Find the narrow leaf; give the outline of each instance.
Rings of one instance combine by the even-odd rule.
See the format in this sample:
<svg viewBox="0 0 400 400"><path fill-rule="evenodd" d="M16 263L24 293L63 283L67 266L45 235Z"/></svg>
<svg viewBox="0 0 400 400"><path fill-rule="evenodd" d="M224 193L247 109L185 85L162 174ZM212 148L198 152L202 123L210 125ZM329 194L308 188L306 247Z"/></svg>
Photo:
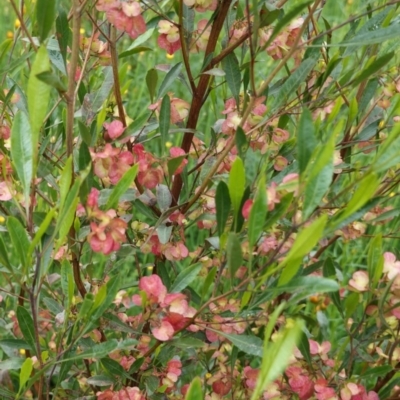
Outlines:
<svg viewBox="0 0 400 400"><path fill-rule="evenodd" d="M119 198L127 191L132 184L137 175L138 169L138 164L135 164L126 172L113 189L109 198L106 204L106 209L114 208L117 206Z"/></svg>
<svg viewBox="0 0 400 400"><path fill-rule="evenodd" d="M16 314L18 322L20 328L24 338L29 345L32 351L36 354L36 346L34 329L33 320L30 314L24 307L18 306L17 309Z"/></svg>
<svg viewBox="0 0 400 400"><path fill-rule="evenodd" d="M168 173L171 178L173 176L175 172L181 164L185 157L184 155L176 157L175 157L169 160L167 164L168 169Z"/></svg>
<svg viewBox="0 0 400 400"><path fill-rule="evenodd" d="M357 189L349 202L343 212L337 214L337 218L334 219L334 223L338 223L343 220L349 217L354 213L365 205L371 198L375 192L379 184L379 181L377 176L374 172L365 176L361 181Z"/></svg>
<svg viewBox="0 0 400 400"><path fill-rule="evenodd" d="M20 388L19 386L19 391L20 393L23 389L26 383L29 379L33 369L33 362L31 357L25 359L24 363L22 364L20 373L19 378Z"/></svg>
<svg viewBox="0 0 400 400"><path fill-rule="evenodd" d="M204 74L220 77L225 76L226 74L224 71L218 68L213 68L201 73Z"/></svg>
<svg viewBox="0 0 400 400"><path fill-rule="evenodd" d="M227 334L227 333L208 328L209 329L217 333L222 336L226 337L234 345L241 351L247 354L262 357L263 355L263 343L261 339L256 336L244 335Z"/></svg>
<svg viewBox="0 0 400 400"><path fill-rule="evenodd" d="M74 183L67 196L64 203L62 208L60 208L60 212L55 230L55 233L59 232L59 241L61 242L67 235L72 225L75 218L76 208L78 204L79 200L79 190L81 183L80 177Z"/></svg>
<svg viewBox="0 0 400 400"><path fill-rule="evenodd" d="M27 254L27 259L30 259L31 255L32 255L35 248L38 245L42 238L45 233L47 232L55 214L56 210L55 208L51 208L47 213L45 218L41 224L32 241L30 244Z"/></svg>
<svg viewBox="0 0 400 400"><path fill-rule="evenodd" d="M216 206L216 217L217 221L218 235L221 236L225 229L225 226L228 219L231 208L231 202L229 194L229 189L225 182L220 181L217 187L216 192L215 200Z"/></svg>
<svg viewBox="0 0 400 400"><path fill-rule="evenodd" d="M171 235L173 226L168 226L165 224L161 223L156 229L157 234L160 242L161 244L165 244L169 242Z"/></svg>
<svg viewBox="0 0 400 400"><path fill-rule="evenodd" d="M334 44L337 46L347 47L354 46L358 46L376 44L382 44L384 41L398 38L400 34L400 24L396 23L388 27L379 29L378 29L364 33L358 34L348 41L345 41L339 44Z"/></svg>
<svg viewBox="0 0 400 400"><path fill-rule="evenodd" d="M36 75L37 78L41 81L54 88L61 93L65 93L67 90L65 83L61 81L61 80L57 74L51 71L45 71Z"/></svg>
<svg viewBox="0 0 400 400"><path fill-rule="evenodd" d="M175 80L179 75L181 71L182 67L182 63L178 63L172 67L168 72L160 86L158 93L158 98L162 98L167 92L171 85L173 84Z"/></svg>
<svg viewBox="0 0 400 400"><path fill-rule="evenodd" d="M304 202L302 216L303 220L306 221L315 209L321 202L326 193L329 189L332 181L334 169L333 163L333 159L331 157L330 163L323 167L319 174L312 178L306 181L306 185L304 197Z"/></svg>
<svg viewBox="0 0 400 400"><path fill-rule="evenodd" d="M204 395L202 389L202 383L200 378L196 377L191 383L188 390L186 394L185 400L204 400Z"/></svg>
<svg viewBox="0 0 400 400"><path fill-rule="evenodd" d="M68 22L68 17L65 9L60 7L59 10L59 14L56 20L56 29L57 33L56 36L59 44L60 52L63 58L65 65L66 63L66 57L69 38L69 31L70 33Z"/></svg>
<svg viewBox="0 0 400 400"><path fill-rule="evenodd" d="M28 207L30 200L30 187L33 176L33 159L32 140L31 142L32 135L28 118L24 112L18 111L14 119L11 136L11 153L13 162L24 192L25 203Z"/></svg>
<svg viewBox="0 0 400 400"><path fill-rule="evenodd" d="M132 378L130 376L118 362L110 358L101 358L101 363L107 372L119 378L123 377L127 379L128 379Z"/></svg>
<svg viewBox="0 0 400 400"><path fill-rule="evenodd" d="M366 68L363 68L352 83L353 86L357 86L361 83L365 81L372 75L379 71L382 68L394 57L395 53L396 52L390 52L376 59L372 60Z"/></svg>
<svg viewBox="0 0 400 400"><path fill-rule="evenodd" d="M61 268L61 287L64 295L65 301L65 309L68 310L72 303L74 292L74 282L73 278L72 267L70 263L66 260L65 259L62 263Z"/></svg>
<svg viewBox="0 0 400 400"><path fill-rule="evenodd" d="M236 101L237 105L239 105L239 98L241 83L241 76L240 72L239 63L237 59L235 53L231 52L223 59L222 63L223 69L226 75L226 80L229 88L232 94Z"/></svg>
<svg viewBox="0 0 400 400"><path fill-rule="evenodd" d="M314 150L316 145L315 131L311 113L308 109L305 108L301 116L298 127L297 138L298 160L300 174L304 172Z"/></svg>
<svg viewBox="0 0 400 400"><path fill-rule="evenodd" d="M249 143L245 134L242 128L239 126L236 131L235 137L236 147L238 151L238 153L241 159L245 159L244 158L249 146Z"/></svg>
<svg viewBox="0 0 400 400"><path fill-rule="evenodd" d="M311 57L304 60L300 65L289 77L283 84L280 89L278 94L276 95L275 100L272 106L271 112L275 111L284 104L286 104L291 97L295 94L300 85L304 82L306 78L313 68L317 61L318 57Z"/></svg>
<svg viewBox="0 0 400 400"><path fill-rule="evenodd" d="M28 98L28 105L31 129L31 139L33 159L33 175L35 175L38 155L39 134L47 113L48 104L50 99L50 95L51 87L38 79L36 75L51 69L49 57L46 48L42 45L39 49L34 60L30 74L28 84L28 88L27 92Z"/></svg>
<svg viewBox="0 0 400 400"><path fill-rule="evenodd" d="M162 151L164 151L166 142L168 141L169 133L170 122L171 108L170 98L168 94L163 97L160 111L159 124L160 131L161 137Z"/></svg>
<svg viewBox="0 0 400 400"><path fill-rule="evenodd" d="M55 0L37 0L36 7L36 17L39 34L39 36L42 43L48 36L50 32L55 19Z"/></svg>
<svg viewBox="0 0 400 400"><path fill-rule="evenodd" d="M243 258L241 244L236 234L231 231L228 236L227 245L227 262L230 273L231 280L233 279L237 270L242 266Z"/></svg>
<svg viewBox="0 0 400 400"><path fill-rule="evenodd" d="M3 238L1 234L0 237L0 263L6 267L12 272L13 269L9 260L8 254Z"/></svg>
<svg viewBox="0 0 400 400"><path fill-rule="evenodd" d="M256 400L263 390L264 391L268 384L278 377L284 370L287 366L291 357L292 357L294 349L299 340L304 324L300 319L295 321L288 322L286 326L279 336L277 340L265 347L261 369L256 384L256 389L253 393L251 400Z"/></svg>
<svg viewBox="0 0 400 400"><path fill-rule="evenodd" d="M369 245L367 270L368 270L369 277L372 287L375 288L378 284L382 274L384 262L382 246L382 235L383 234L379 233L370 241Z"/></svg>
<svg viewBox="0 0 400 400"><path fill-rule="evenodd" d="M179 293L192 283L195 278L196 278L202 267L200 263L196 263L182 270L178 275L170 289L171 294L172 293Z"/></svg>
<svg viewBox="0 0 400 400"><path fill-rule="evenodd" d="M96 302L97 298L96 294L95 302L93 306L93 314L91 318L96 319L103 315L105 311L109 308L114 301L118 291L119 291L121 284L121 277L122 276L118 275L111 278L104 287L106 288L105 292L106 294L104 298L100 303Z"/></svg>
<svg viewBox="0 0 400 400"><path fill-rule="evenodd" d="M157 203L159 207L162 212L166 211L170 206L172 202L172 196L168 186L162 184L158 184L156 188L156 193Z"/></svg>
<svg viewBox="0 0 400 400"><path fill-rule="evenodd" d="M236 216L240 211L240 207L243 194L245 190L245 172L243 162L238 156L233 163L232 167L230 172L228 186L231 200Z"/></svg>
<svg viewBox="0 0 400 400"><path fill-rule="evenodd" d="M267 200L266 189L265 176L264 173L262 177L259 181L256 196L250 212L248 230L248 236L250 249L255 245L263 230L264 225L267 212Z"/></svg>
<svg viewBox="0 0 400 400"><path fill-rule="evenodd" d="M149 70L146 75L146 82L150 97L151 102L155 101L154 100L157 84L158 79L158 75L157 70L156 70L153 68Z"/></svg>
<svg viewBox="0 0 400 400"><path fill-rule="evenodd" d="M327 221L327 216L323 215L308 226L299 233L292 247L288 254L279 266L284 268L277 285L281 286L289 282L297 273L304 256L308 254L314 247L323 234L323 231Z"/></svg>
<svg viewBox="0 0 400 400"><path fill-rule="evenodd" d="M96 345L95 345L89 349L85 350L82 352L77 352L70 354L70 357L61 361L64 362L71 360L91 359L94 358L103 358L111 353L118 348L118 341L115 339L111 339L107 341Z"/></svg>
<svg viewBox="0 0 400 400"><path fill-rule="evenodd" d="M7 218L7 227L11 240L11 242L15 250L15 252L25 271L28 267L28 263L31 261L27 257L27 250L29 249L30 243L25 229L18 219L11 216Z"/></svg>

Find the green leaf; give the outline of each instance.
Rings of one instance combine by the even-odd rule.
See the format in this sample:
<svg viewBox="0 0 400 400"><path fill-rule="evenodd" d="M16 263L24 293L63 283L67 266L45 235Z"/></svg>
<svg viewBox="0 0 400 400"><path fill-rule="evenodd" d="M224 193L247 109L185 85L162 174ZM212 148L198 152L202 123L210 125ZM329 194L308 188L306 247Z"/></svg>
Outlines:
<svg viewBox="0 0 400 400"><path fill-rule="evenodd" d="M1 371L6 370L16 370L20 369L24 361L22 358L13 357L2 361L0 361L0 369ZM1 391L0 393L1 395Z"/></svg>
<svg viewBox="0 0 400 400"><path fill-rule="evenodd" d="M18 323L24 338L29 345L31 350L36 354L36 349L35 334L33 320L29 312L25 308L21 306L17 306L16 316L17 316Z"/></svg>
<svg viewBox="0 0 400 400"><path fill-rule="evenodd" d="M251 400L257 400L260 394L264 391L268 384L278 377L286 368L293 353L294 349L300 338L304 324L302 320L288 321L285 327L279 334L277 340L264 346L263 359L256 385L256 389L253 393ZM264 339L269 341L269 336Z"/></svg>
<svg viewBox="0 0 400 400"><path fill-rule="evenodd" d="M113 375L119 377L117 378L123 377L127 379L131 379L130 375L126 372L122 366L116 361L110 358L102 358L100 361L106 371Z"/></svg>
<svg viewBox="0 0 400 400"><path fill-rule="evenodd" d="M81 183L81 179L77 178L67 195L64 203L62 209L61 207L55 231L55 233L59 232L59 242L61 243L67 235L72 225L75 218L76 208L79 202L79 190Z"/></svg>
<svg viewBox="0 0 400 400"><path fill-rule="evenodd" d="M292 202L293 197L293 193L289 193L287 194L281 198L280 203L276 204L274 210L273 210L267 214L267 218L265 223L264 230L268 229L269 228L274 224L282 217L285 215L288 209Z"/></svg>
<svg viewBox="0 0 400 400"><path fill-rule="evenodd" d="M0 263L2 264L10 270L11 273L13 269L9 260L8 254L3 238L1 234L0 237Z"/></svg>
<svg viewBox="0 0 400 400"><path fill-rule="evenodd" d="M357 188L346 207L343 211L337 214L333 220L333 225L339 224L342 221L349 217L363 207L371 198L377 189L379 185L379 181L377 175L374 173L370 173L363 177Z"/></svg>
<svg viewBox="0 0 400 400"><path fill-rule="evenodd" d="M55 0L37 0L36 7L36 17L38 29L40 40L42 42L47 38L51 30L53 24L55 20Z"/></svg>
<svg viewBox="0 0 400 400"><path fill-rule="evenodd" d="M33 363L32 358L26 358L23 364L22 364L20 373L19 378L19 392L20 394L25 385L29 379L33 369Z"/></svg>
<svg viewBox="0 0 400 400"><path fill-rule="evenodd" d="M298 127L297 138L297 142L298 156L297 160L299 165L299 171L301 175L304 172L314 150L316 146L315 130L311 113L306 107L301 116Z"/></svg>
<svg viewBox="0 0 400 400"><path fill-rule="evenodd" d="M396 39L400 36L400 24L396 23L388 27L369 31L365 33L363 32L354 36L351 40L343 42L339 44L334 44L337 46L347 47L354 46L359 46L377 44L382 44L385 40Z"/></svg>
<svg viewBox="0 0 400 400"><path fill-rule="evenodd" d="M205 343L201 340L191 336L186 336L188 337L180 337L169 342L169 344L178 348L186 350L191 349L197 348L200 349L204 347Z"/></svg>
<svg viewBox="0 0 400 400"><path fill-rule="evenodd" d="M280 89L271 108L271 112L275 111L284 104L286 104L289 100L296 92L299 87L305 80L315 65L319 57L309 57L303 61L300 65L287 79L283 84Z"/></svg>
<svg viewBox="0 0 400 400"><path fill-rule="evenodd" d="M138 172L138 164L135 164L126 172L113 189L109 198L106 204L106 209L114 208L118 205L118 201L121 196L127 191L134 181Z"/></svg>
<svg viewBox="0 0 400 400"><path fill-rule="evenodd" d="M375 159L372 164L372 168L375 173L382 172L387 172L389 168L390 168L396 165L400 162L400 125L395 124L389 135L382 144L379 145Z"/></svg>
<svg viewBox="0 0 400 400"><path fill-rule="evenodd" d="M120 140L126 138L126 137L130 137L141 132L145 129L147 124L146 124L149 119L151 114L147 111L145 111L145 112L136 118L135 119L126 129L124 133L119 137Z"/></svg>
<svg viewBox="0 0 400 400"><path fill-rule="evenodd" d="M82 106L82 113L84 120L87 125L91 124L96 114L103 104L108 97L112 88L114 84L114 79L113 74L112 67L108 66L103 69L102 85L99 89L91 93L86 94ZM102 119L98 126L98 130L102 129L102 125L104 121ZM106 112L105 106L102 111Z"/></svg>
<svg viewBox="0 0 400 400"><path fill-rule="evenodd" d="M63 209L67 196L71 188L72 173L72 156L70 156L66 161L63 170L60 175L59 185L60 193L60 207L59 205L60 210Z"/></svg>
<svg viewBox="0 0 400 400"><path fill-rule="evenodd" d="M214 68L207 70L204 72L201 73L204 74L214 76L221 77L226 75L226 73L222 70L218 68Z"/></svg>
<svg viewBox="0 0 400 400"><path fill-rule="evenodd" d="M247 354L262 357L263 355L263 343L261 339L256 336L250 335L241 335L229 334L209 328L207 328L220 335L226 337L234 345L241 351Z"/></svg>
<svg viewBox="0 0 400 400"><path fill-rule="evenodd" d="M302 332L299 339L298 346L299 349L304 358L311 367L312 364L312 360L310 352L310 349L309 340L307 336L304 332Z"/></svg>
<svg viewBox="0 0 400 400"><path fill-rule="evenodd" d="M329 189L332 181L334 169L333 163L333 159L331 157L330 163L323 167L319 174L312 178L313 179L306 180L306 185L305 189L302 217L305 222L315 209L321 202L326 193Z"/></svg>
<svg viewBox="0 0 400 400"><path fill-rule="evenodd" d="M71 353L69 358L60 360L60 362L64 362L72 360L90 359L95 358L99 359L105 357L114 351L118 348L118 341L115 339L110 339L105 342L98 344L96 344L89 349L85 350L82 352L75 352Z"/></svg>
<svg viewBox="0 0 400 400"><path fill-rule="evenodd" d="M200 378L196 377L191 383L185 397L185 400L204 400L204 395L202 389L202 383Z"/></svg>
<svg viewBox="0 0 400 400"><path fill-rule="evenodd" d="M360 72L356 77L352 83L353 86L357 86L361 83L365 81L372 75L379 71L382 68L394 57L395 53L396 52L390 52L376 59L374 56L368 63L368 66L362 69Z"/></svg>
<svg viewBox="0 0 400 400"><path fill-rule="evenodd" d="M77 318L77 320L84 320L88 317L89 313L93 306L94 302L94 295L91 293L86 293L82 303L80 307L79 312Z"/></svg>
<svg viewBox="0 0 400 400"><path fill-rule="evenodd" d="M245 188L245 180L246 182L245 173L243 162L238 156L233 163L232 166L229 177L228 187L231 200L234 210L236 216L241 210L240 209L241 202Z"/></svg>
<svg viewBox="0 0 400 400"><path fill-rule="evenodd" d="M202 292L201 290L202 297L203 299L206 295L207 296L209 289L214 281L215 281L215 277L217 272L217 267L213 267L209 272L206 278L202 287Z"/></svg>
<svg viewBox="0 0 400 400"><path fill-rule="evenodd" d="M235 136L236 147L238 151L239 157L244 160L245 156L246 151L247 152L249 145L249 143L245 134L243 130L239 125L238 127Z"/></svg>
<svg viewBox="0 0 400 400"><path fill-rule="evenodd" d="M16 350L25 349L30 349L30 347L26 341L21 339L5 339L0 341L0 347L1 347L7 352L8 349Z"/></svg>
<svg viewBox="0 0 400 400"><path fill-rule="evenodd" d="M304 257L306 255L313 249L322 235L327 221L327 215L322 215L299 233L294 243L286 257L279 265L283 270L278 282L279 287L280 286L284 285L290 281L297 273Z"/></svg>
<svg viewBox="0 0 400 400"><path fill-rule="evenodd" d="M61 267L61 276L60 283L61 281L61 286L65 299L65 308L67 311L72 304L72 302L74 294L74 282L72 268L71 264L67 260L63 260Z"/></svg>
<svg viewBox="0 0 400 400"><path fill-rule="evenodd" d="M67 90L65 83L61 81L61 80L57 74L51 71L45 71L36 75L37 79L41 81L54 88L61 93L65 93Z"/></svg>
<svg viewBox="0 0 400 400"><path fill-rule="evenodd" d="M179 293L192 283L197 276L200 271L202 267L201 263L197 263L183 269L178 275L174 282L169 291L172 293Z"/></svg>
<svg viewBox="0 0 400 400"><path fill-rule="evenodd" d="M154 100L157 84L158 78L158 74L156 69L152 68L147 72L146 77L146 82L150 97L151 102L155 101Z"/></svg>
<svg viewBox="0 0 400 400"><path fill-rule="evenodd" d="M27 258L27 250L29 249L30 243L25 229L18 219L11 216L7 218L7 227L11 240L11 242L15 250L16 255L24 268L24 274L25 274L31 260Z"/></svg>
<svg viewBox="0 0 400 400"><path fill-rule="evenodd" d="M168 168L168 173L171 178L173 176L175 172L181 164L185 157L184 155L176 157L175 157L169 160L167 164Z"/></svg>
<svg viewBox="0 0 400 400"><path fill-rule="evenodd" d="M180 62L173 66L168 72L160 86L158 93L158 98L162 98L167 92L170 87L174 82L175 80L179 75L181 71L182 67L182 63Z"/></svg>
<svg viewBox="0 0 400 400"><path fill-rule="evenodd" d="M265 222L267 211L267 201L266 188L265 175L264 173L259 181L257 190L253 205L252 205L249 217L248 230L248 235L249 245L250 249L255 245L260 236L263 231L263 227Z"/></svg>
<svg viewBox="0 0 400 400"><path fill-rule="evenodd" d="M31 243L30 244L27 254L27 259L30 259L36 246L38 245L42 238L45 233L47 232L55 214L56 210L55 208L51 208L47 213L45 218L41 224L34 237Z"/></svg>
<svg viewBox="0 0 400 400"><path fill-rule="evenodd" d="M59 14L56 20L56 32L57 32L56 36L59 44L60 52L63 58L65 65L66 63L66 57L70 31L68 23L68 17L65 9L60 7L59 10Z"/></svg>
<svg viewBox="0 0 400 400"><path fill-rule="evenodd" d="M23 188L25 203L28 207L30 200L30 187L33 176L33 161L32 142L31 140L32 136L29 121L25 113L18 111L15 116L12 128L11 139L11 153L14 165L20 181Z"/></svg>
<svg viewBox="0 0 400 400"><path fill-rule="evenodd" d="M160 130L161 138L162 151L164 151L166 142L168 141L169 133L170 122L171 108L170 98L168 94L163 97L163 99L161 105L159 120L159 126Z"/></svg>
<svg viewBox="0 0 400 400"><path fill-rule="evenodd" d="M156 229L157 234L160 242L161 244L165 244L168 243L172 233L172 226L168 226L165 224L161 223Z"/></svg>
<svg viewBox="0 0 400 400"><path fill-rule="evenodd" d="M383 272L383 268L384 262L382 246L382 233L379 233L370 241L367 262L367 268L371 285L374 289L378 284L380 279Z"/></svg>
<svg viewBox="0 0 400 400"><path fill-rule="evenodd" d="M130 56L131 55L148 51L153 51L153 49L149 47L143 46L139 46L134 48L133 49L122 52L119 56L119 59Z"/></svg>
<svg viewBox="0 0 400 400"><path fill-rule="evenodd" d="M156 188L156 195L157 203L159 207L161 212L164 212L169 209L170 206L172 202L172 196L170 191L167 185L162 184L158 184Z"/></svg>
<svg viewBox="0 0 400 400"><path fill-rule="evenodd" d="M239 63L234 52L230 52L222 61L222 66L224 71L226 75L226 80L229 88L232 94L236 101L237 105L239 105L239 97L241 85L241 76L240 72Z"/></svg>
<svg viewBox="0 0 400 400"><path fill-rule="evenodd" d="M106 375L95 375L93 376L92 376L87 379L87 383L90 385L99 386L99 387L108 386L115 384L115 380Z"/></svg>
<svg viewBox="0 0 400 400"><path fill-rule="evenodd" d="M105 288L105 297L99 303L97 294L95 300L92 311L91 310L92 315L92 319L96 319L102 316L107 309L112 305L118 292L120 289L122 275L118 275L111 278L101 289ZM103 298L100 295L99 298ZM101 292L99 291L98 295Z"/></svg>
<svg viewBox="0 0 400 400"><path fill-rule="evenodd" d="M216 210L216 215L218 234L220 236L222 235L225 229L225 226L227 222L231 208L231 202L229 194L229 189L225 182L220 181L217 187L216 192L215 200Z"/></svg>
<svg viewBox="0 0 400 400"><path fill-rule="evenodd" d="M226 253L227 251L227 262L230 273L231 280L233 280L236 272L238 268L242 266L243 258L241 244L236 234L231 231L228 236Z"/></svg>
<svg viewBox="0 0 400 400"><path fill-rule="evenodd" d="M281 285L276 288L266 289L272 291L276 290L280 293L286 292L291 293L301 293L302 296L307 296L312 294L321 293L325 293L334 292L340 289L339 284L335 280L317 276L310 275L308 276L301 276L297 278L293 279L287 284Z"/></svg>
<svg viewBox="0 0 400 400"><path fill-rule="evenodd" d="M38 156L38 148L40 131L46 116L50 97L51 87L37 78L37 75L43 72L51 70L49 57L46 48L42 45L37 52L29 77L27 94L28 98L28 106L31 130L31 141L33 152L33 176L35 175Z"/></svg>

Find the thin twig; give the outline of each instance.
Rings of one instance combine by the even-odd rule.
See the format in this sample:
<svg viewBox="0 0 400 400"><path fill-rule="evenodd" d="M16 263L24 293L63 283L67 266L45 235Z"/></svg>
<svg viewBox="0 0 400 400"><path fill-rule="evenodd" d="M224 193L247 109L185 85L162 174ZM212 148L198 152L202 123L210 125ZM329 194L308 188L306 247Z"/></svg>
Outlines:
<svg viewBox="0 0 400 400"><path fill-rule="evenodd" d="M38 50L38 49L24 22L23 15L19 12L18 8L15 3L14 0L10 0L11 5L15 12L20 23L21 27L28 39L31 45L35 52Z"/></svg>

